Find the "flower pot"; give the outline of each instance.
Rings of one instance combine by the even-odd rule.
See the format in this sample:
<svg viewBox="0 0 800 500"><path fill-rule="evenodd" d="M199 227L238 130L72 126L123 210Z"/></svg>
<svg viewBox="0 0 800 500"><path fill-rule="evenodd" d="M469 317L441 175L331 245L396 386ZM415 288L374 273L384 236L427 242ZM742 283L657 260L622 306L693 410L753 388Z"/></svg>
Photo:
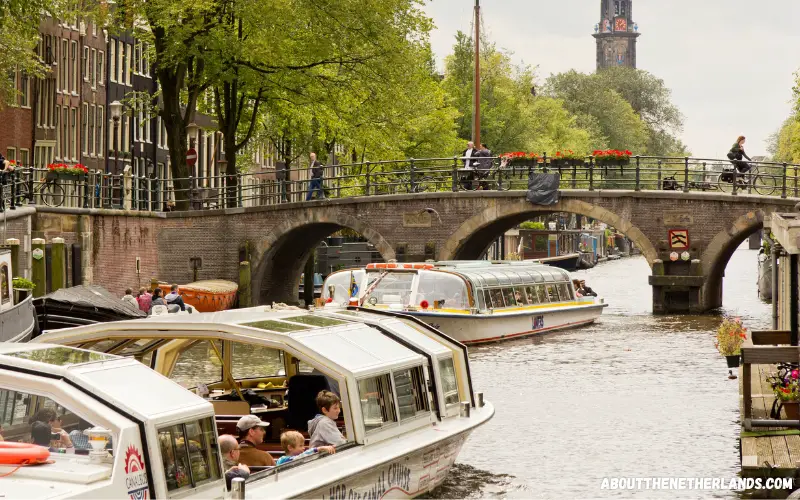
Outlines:
<svg viewBox="0 0 800 500"><path fill-rule="evenodd" d="M740 355L738 354L736 355L725 355L726 359L728 368L738 368L740 365Z"/></svg>
<svg viewBox="0 0 800 500"><path fill-rule="evenodd" d="M31 294L32 290L28 289L16 288L14 288L15 300L15 304L17 304L23 301L24 300Z"/></svg>
<svg viewBox="0 0 800 500"><path fill-rule="evenodd" d="M784 401L782 403L784 411L786 415L786 420L800 420L800 401Z"/></svg>

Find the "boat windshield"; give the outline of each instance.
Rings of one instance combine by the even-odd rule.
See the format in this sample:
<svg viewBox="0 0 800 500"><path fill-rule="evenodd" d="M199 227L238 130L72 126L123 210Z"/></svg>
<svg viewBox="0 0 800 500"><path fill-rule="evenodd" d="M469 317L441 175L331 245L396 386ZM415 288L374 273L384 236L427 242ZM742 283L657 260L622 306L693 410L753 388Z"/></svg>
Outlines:
<svg viewBox="0 0 800 500"><path fill-rule="evenodd" d="M67 347L50 347L46 348L36 349L14 352L4 353L4 355L15 357L57 366L66 366L98 361L103 361L115 359L117 357L109 354L104 354L92 351Z"/></svg>
<svg viewBox="0 0 800 500"><path fill-rule="evenodd" d="M338 272L328 276L323 287L322 294L322 299L325 300L332 297L334 303L341 303L349 301L352 281L355 280L356 286L360 286L365 275L365 271L361 269L357 270ZM331 293L331 287L333 287L333 293Z"/></svg>
<svg viewBox="0 0 800 500"><path fill-rule="evenodd" d="M427 301L430 307L437 309L445 308L452 309L469 309L468 292L464 280L458 276L443 272L421 270L419 273L419 282L416 295L414 301L414 305L420 306L423 301Z"/></svg>
<svg viewBox="0 0 800 500"><path fill-rule="evenodd" d="M412 286L416 273L408 272L390 272L377 282L374 288L366 298L366 303L371 304L401 304L408 307L410 301Z"/></svg>

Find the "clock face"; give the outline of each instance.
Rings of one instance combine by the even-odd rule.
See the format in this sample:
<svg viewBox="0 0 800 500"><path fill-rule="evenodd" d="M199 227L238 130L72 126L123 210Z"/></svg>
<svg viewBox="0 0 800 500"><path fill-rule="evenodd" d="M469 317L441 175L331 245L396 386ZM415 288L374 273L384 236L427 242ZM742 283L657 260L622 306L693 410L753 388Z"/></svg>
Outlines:
<svg viewBox="0 0 800 500"><path fill-rule="evenodd" d="M615 31L627 31L627 23L626 19L622 18L616 18L615 21L614 27Z"/></svg>

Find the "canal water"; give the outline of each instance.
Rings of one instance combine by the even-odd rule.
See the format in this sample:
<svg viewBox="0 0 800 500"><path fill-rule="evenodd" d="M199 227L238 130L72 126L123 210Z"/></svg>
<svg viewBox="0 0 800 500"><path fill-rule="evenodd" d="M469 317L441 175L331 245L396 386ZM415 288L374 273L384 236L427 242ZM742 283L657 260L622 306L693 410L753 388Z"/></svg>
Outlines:
<svg viewBox="0 0 800 500"><path fill-rule="evenodd" d="M738 381L727 379L727 366L714 347L714 331L722 316L739 316L749 329L768 329L771 325L771 307L757 297L757 252L743 246L735 252L727 267L724 283L723 310L716 314L691 316L652 316L651 289L647 282L649 269L643 256L604 263L592 269L573 273L605 298L608 305L600 321L589 327L469 349L474 385L496 406L495 418L472 434L445 484L432 493L431 497L586 498L664 498L737 497L734 491L617 491L600 489L604 478L667 477L705 477L730 479L737 476L739 462Z"/></svg>

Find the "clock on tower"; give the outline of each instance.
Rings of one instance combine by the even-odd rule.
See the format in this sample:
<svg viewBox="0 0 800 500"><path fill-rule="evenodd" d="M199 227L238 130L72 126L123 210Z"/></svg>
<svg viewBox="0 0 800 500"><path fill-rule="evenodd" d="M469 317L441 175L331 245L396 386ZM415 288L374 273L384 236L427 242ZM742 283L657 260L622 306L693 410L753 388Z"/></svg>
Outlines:
<svg viewBox="0 0 800 500"><path fill-rule="evenodd" d="M627 32L627 21L625 18L619 17L615 19L614 27L614 31L617 32Z"/></svg>

